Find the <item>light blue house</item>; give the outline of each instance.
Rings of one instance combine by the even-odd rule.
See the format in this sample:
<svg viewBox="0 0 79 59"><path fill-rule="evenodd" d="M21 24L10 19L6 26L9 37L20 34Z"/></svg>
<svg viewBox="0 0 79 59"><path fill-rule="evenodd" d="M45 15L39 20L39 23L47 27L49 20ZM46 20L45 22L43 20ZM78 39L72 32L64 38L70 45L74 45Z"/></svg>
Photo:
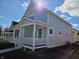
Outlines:
<svg viewBox="0 0 79 59"><path fill-rule="evenodd" d="M20 21L17 25L13 27L14 33L13 38L14 36L14 40L18 40L16 42L18 41L23 47L31 49L34 51L36 49L42 48L45 47L49 48L63 45L67 42L70 41L68 42L73 42L72 38L72 34L71 29L72 28L71 24L68 23L58 16L56 15L52 12L40 5L32 1L31 1L24 15Z"/></svg>

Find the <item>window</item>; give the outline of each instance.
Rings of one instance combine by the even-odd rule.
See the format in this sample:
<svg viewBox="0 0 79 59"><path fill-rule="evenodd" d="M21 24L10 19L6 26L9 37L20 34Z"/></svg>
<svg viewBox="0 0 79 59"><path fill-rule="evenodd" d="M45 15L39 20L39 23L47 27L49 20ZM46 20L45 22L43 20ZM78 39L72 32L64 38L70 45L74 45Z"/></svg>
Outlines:
<svg viewBox="0 0 79 59"><path fill-rule="evenodd" d="M18 38L19 36L19 29L16 29L15 32L15 38Z"/></svg>
<svg viewBox="0 0 79 59"><path fill-rule="evenodd" d="M76 34L79 35L79 33Z"/></svg>
<svg viewBox="0 0 79 59"><path fill-rule="evenodd" d="M61 32L59 32L59 35L61 35Z"/></svg>
<svg viewBox="0 0 79 59"><path fill-rule="evenodd" d="M24 29L24 37L30 38L28 37L33 37L33 25L28 25L30 26L25 26Z"/></svg>
<svg viewBox="0 0 79 59"><path fill-rule="evenodd" d="M34 16L29 16L31 17L27 17L29 18L33 20L34 20Z"/></svg>
<svg viewBox="0 0 79 59"><path fill-rule="evenodd" d="M75 33L73 32L72 32L73 34Z"/></svg>
<svg viewBox="0 0 79 59"><path fill-rule="evenodd" d="M49 31L50 34L53 34L53 30L51 28Z"/></svg>
<svg viewBox="0 0 79 59"><path fill-rule="evenodd" d="M67 34L66 32L66 36L67 38Z"/></svg>
<svg viewBox="0 0 79 59"><path fill-rule="evenodd" d="M42 29L38 29L38 38L42 38Z"/></svg>

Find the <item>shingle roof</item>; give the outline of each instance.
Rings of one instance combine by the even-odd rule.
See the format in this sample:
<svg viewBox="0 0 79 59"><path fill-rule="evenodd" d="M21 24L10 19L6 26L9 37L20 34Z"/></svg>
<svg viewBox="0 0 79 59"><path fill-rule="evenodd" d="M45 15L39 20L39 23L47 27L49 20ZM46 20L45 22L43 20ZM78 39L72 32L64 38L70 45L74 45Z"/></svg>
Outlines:
<svg viewBox="0 0 79 59"><path fill-rule="evenodd" d="M19 22L12 21L12 26L14 26L18 24Z"/></svg>

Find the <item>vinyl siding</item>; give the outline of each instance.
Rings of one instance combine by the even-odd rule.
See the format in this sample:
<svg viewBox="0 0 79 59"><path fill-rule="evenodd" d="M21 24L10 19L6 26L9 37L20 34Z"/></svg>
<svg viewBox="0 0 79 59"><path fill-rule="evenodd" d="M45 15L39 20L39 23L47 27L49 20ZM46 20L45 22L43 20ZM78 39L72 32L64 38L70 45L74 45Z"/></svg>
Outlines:
<svg viewBox="0 0 79 59"><path fill-rule="evenodd" d="M70 38L71 34L71 31L70 33L71 27L63 22L62 21L62 20L58 18L54 15L53 14L49 14L49 18L48 25L49 23L49 28L53 28L55 30L53 31L54 33L51 37L50 34L48 35L49 39L49 43L48 41L49 46L53 47L63 45L67 42L70 41L71 43L71 36ZM58 33L61 32L61 35ZM67 36L66 37L66 35L67 35Z"/></svg>
<svg viewBox="0 0 79 59"><path fill-rule="evenodd" d="M24 17L27 17L33 19L31 20L36 20L41 21L47 23L47 17L48 13L47 9L41 6L41 9L43 10L36 9L40 7L39 6L37 7L36 8L37 4L38 3L33 2L31 3L30 4L27 9L24 15Z"/></svg>

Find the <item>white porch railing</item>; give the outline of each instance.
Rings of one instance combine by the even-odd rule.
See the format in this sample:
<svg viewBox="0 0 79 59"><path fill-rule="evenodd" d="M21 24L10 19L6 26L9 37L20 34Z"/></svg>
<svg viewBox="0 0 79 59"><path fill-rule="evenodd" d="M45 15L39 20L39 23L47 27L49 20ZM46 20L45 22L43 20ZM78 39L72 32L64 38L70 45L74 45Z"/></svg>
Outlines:
<svg viewBox="0 0 79 59"><path fill-rule="evenodd" d="M46 47L47 42L47 38L35 38L35 40L32 38L15 38L11 39L4 39L4 40L14 43L16 47L23 47L31 49L35 49ZM33 46L33 44L34 44L34 45ZM34 47L35 47L36 48L34 48Z"/></svg>
<svg viewBox="0 0 79 59"><path fill-rule="evenodd" d="M33 38L22 38L20 41L21 44L28 45L33 45Z"/></svg>
<svg viewBox="0 0 79 59"><path fill-rule="evenodd" d="M39 45L37 46L42 45L48 44L47 43L47 38L35 38L35 46ZM29 45L33 46L33 38L22 38L20 41L20 43L25 45Z"/></svg>
<svg viewBox="0 0 79 59"><path fill-rule="evenodd" d="M10 38L11 39L7 38L9 39L3 38L3 40L8 41L14 43L20 42L19 41L18 39Z"/></svg>
<svg viewBox="0 0 79 59"><path fill-rule="evenodd" d="M47 38L36 38L35 41L35 45L46 45L47 43Z"/></svg>

